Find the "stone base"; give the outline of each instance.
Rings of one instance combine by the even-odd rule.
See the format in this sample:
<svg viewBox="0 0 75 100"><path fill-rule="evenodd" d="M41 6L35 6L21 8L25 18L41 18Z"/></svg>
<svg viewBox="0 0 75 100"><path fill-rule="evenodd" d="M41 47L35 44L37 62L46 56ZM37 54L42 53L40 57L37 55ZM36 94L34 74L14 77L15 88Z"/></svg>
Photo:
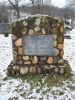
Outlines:
<svg viewBox="0 0 75 100"><path fill-rule="evenodd" d="M26 65L13 64L13 62L10 62L12 63L8 66L7 71L8 75L23 75L23 76L29 73L34 74L38 74L36 73L42 74L40 73L44 74L48 74L52 75L59 74L65 76L70 76L70 73L71 71L69 63L65 60L64 59L64 64L54 64L56 65L50 64L51 65L47 64L46 65L44 64L38 64L40 65L37 64L33 65L29 64L31 65L27 64L28 65L24 64Z"/></svg>

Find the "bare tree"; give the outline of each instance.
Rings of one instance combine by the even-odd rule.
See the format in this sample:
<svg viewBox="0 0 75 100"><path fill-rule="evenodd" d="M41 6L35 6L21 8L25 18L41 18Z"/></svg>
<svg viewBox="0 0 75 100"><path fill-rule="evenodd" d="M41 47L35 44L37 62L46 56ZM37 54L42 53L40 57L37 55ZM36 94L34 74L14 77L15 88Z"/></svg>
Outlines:
<svg viewBox="0 0 75 100"><path fill-rule="evenodd" d="M45 1L41 0L42 4L42 13L43 15L43 10L44 2Z"/></svg>
<svg viewBox="0 0 75 100"><path fill-rule="evenodd" d="M32 4L32 10L33 8L32 14L34 14L34 0L30 0Z"/></svg>
<svg viewBox="0 0 75 100"><path fill-rule="evenodd" d="M15 1L11 0L8 0L9 2L16 11L17 15L17 19L20 18L20 11L19 2L22 0L13 0Z"/></svg>
<svg viewBox="0 0 75 100"><path fill-rule="evenodd" d="M6 5L4 3L0 5L0 22L4 21L2 22L8 22L8 11Z"/></svg>

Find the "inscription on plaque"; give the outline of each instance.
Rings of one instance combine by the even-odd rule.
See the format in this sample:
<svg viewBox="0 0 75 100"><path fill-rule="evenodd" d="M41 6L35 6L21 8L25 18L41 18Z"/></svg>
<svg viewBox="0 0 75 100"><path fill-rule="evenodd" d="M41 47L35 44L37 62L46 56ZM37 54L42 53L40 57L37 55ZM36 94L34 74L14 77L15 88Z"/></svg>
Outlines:
<svg viewBox="0 0 75 100"><path fill-rule="evenodd" d="M52 55L53 53L53 40L52 35L36 35L38 36L32 35L34 36L24 36L23 39L23 50L25 55L35 55L39 56L48 55Z"/></svg>

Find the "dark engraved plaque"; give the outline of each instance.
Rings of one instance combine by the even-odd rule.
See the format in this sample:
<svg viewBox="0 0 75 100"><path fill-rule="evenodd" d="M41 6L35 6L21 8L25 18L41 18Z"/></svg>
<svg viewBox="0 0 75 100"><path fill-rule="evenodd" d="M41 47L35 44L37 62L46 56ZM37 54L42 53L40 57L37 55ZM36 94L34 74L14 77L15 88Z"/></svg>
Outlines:
<svg viewBox="0 0 75 100"><path fill-rule="evenodd" d="M25 55L32 55L43 56L46 55L44 56L48 55L52 55L53 53L53 40L52 35L34 35L30 36L24 36L23 39L23 50Z"/></svg>

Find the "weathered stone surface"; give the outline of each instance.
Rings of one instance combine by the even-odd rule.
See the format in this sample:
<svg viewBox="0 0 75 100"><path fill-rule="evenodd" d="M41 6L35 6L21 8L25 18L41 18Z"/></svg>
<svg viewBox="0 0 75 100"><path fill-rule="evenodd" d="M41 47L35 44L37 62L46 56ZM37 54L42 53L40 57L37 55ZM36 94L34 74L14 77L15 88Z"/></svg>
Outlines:
<svg viewBox="0 0 75 100"><path fill-rule="evenodd" d="M71 72L70 74L71 70L71 68L69 64L65 67L64 71L65 69L65 76L70 76Z"/></svg>
<svg viewBox="0 0 75 100"><path fill-rule="evenodd" d="M52 32L53 34L57 34L58 33L58 29L56 28L52 28Z"/></svg>
<svg viewBox="0 0 75 100"><path fill-rule="evenodd" d="M17 38L17 36L13 34L12 36L12 40L16 40Z"/></svg>
<svg viewBox="0 0 75 100"><path fill-rule="evenodd" d="M15 42L16 47L17 46L22 46L22 39L21 38L19 39Z"/></svg>
<svg viewBox="0 0 75 100"><path fill-rule="evenodd" d="M51 68L47 65L44 65L45 70L46 69L50 69Z"/></svg>
<svg viewBox="0 0 75 100"><path fill-rule="evenodd" d="M38 66L37 71L37 73L41 73L41 70Z"/></svg>
<svg viewBox="0 0 75 100"><path fill-rule="evenodd" d="M13 65L13 71L19 71L20 70L19 66L15 65L14 67Z"/></svg>
<svg viewBox="0 0 75 100"><path fill-rule="evenodd" d="M48 64L52 64L53 62L53 57L49 57L47 61Z"/></svg>
<svg viewBox="0 0 75 100"><path fill-rule="evenodd" d="M40 57L40 61L46 61L46 57Z"/></svg>
<svg viewBox="0 0 75 100"><path fill-rule="evenodd" d="M25 61L24 64L31 64L30 61Z"/></svg>
<svg viewBox="0 0 75 100"><path fill-rule="evenodd" d="M53 41L53 47L56 47L57 45L57 41Z"/></svg>
<svg viewBox="0 0 75 100"><path fill-rule="evenodd" d="M30 66L29 72L35 74L36 72L36 68L32 66L31 68Z"/></svg>
<svg viewBox="0 0 75 100"><path fill-rule="evenodd" d="M24 56L21 58L25 61L29 60L29 56Z"/></svg>
<svg viewBox="0 0 75 100"><path fill-rule="evenodd" d="M64 44L58 44L58 49L63 49L64 48Z"/></svg>
<svg viewBox="0 0 75 100"><path fill-rule="evenodd" d="M61 50L60 52L60 56L63 57L64 53L64 50Z"/></svg>
<svg viewBox="0 0 75 100"><path fill-rule="evenodd" d="M20 47L18 47L18 54L23 54L23 49Z"/></svg>
<svg viewBox="0 0 75 100"><path fill-rule="evenodd" d="M43 32L41 33L46 34L45 28L43 26L42 31Z"/></svg>
<svg viewBox="0 0 75 100"><path fill-rule="evenodd" d="M58 60L58 64L64 64L64 60L63 59L59 59L61 60Z"/></svg>
<svg viewBox="0 0 75 100"><path fill-rule="evenodd" d="M53 50L53 55L56 56L59 54L59 50L55 48Z"/></svg>
<svg viewBox="0 0 75 100"><path fill-rule="evenodd" d="M21 67L20 70L20 74L23 75L27 74L28 72L28 68L26 67Z"/></svg>
<svg viewBox="0 0 75 100"><path fill-rule="evenodd" d="M58 73L59 70L56 66L55 69L55 73Z"/></svg>
<svg viewBox="0 0 75 100"><path fill-rule="evenodd" d="M25 21L23 21L23 25L26 26L27 26L27 22Z"/></svg>
<svg viewBox="0 0 75 100"><path fill-rule="evenodd" d="M24 63L22 62L24 61L21 60L17 61L18 66L19 65L22 65Z"/></svg>
<svg viewBox="0 0 75 100"><path fill-rule="evenodd" d="M27 28L23 28L21 31L22 36L23 35L27 34Z"/></svg>
<svg viewBox="0 0 75 100"><path fill-rule="evenodd" d="M33 64L37 64L38 63L38 59L35 55L34 58L32 62Z"/></svg>
<svg viewBox="0 0 75 100"><path fill-rule="evenodd" d="M61 65L60 64L59 68L65 68L67 66Z"/></svg>
<svg viewBox="0 0 75 100"><path fill-rule="evenodd" d="M63 44L64 41L62 35L58 37L58 44Z"/></svg>
<svg viewBox="0 0 75 100"><path fill-rule="evenodd" d="M13 55L16 59L17 53L14 49L13 51Z"/></svg>
<svg viewBox="0 0 75 100"><path fill-rule="evenodd" d="M64 27L62 25L60 28L60 32L63 33L64 29Z"/></svg>
<svg viewBox="0 0 75 100"><path fill-rule="evenodd" d="M17 59L15 58L13 58L13 63L16 64L17 63Z"/></svg>
<svg viewBox="0 0 75 100"><path fill-rule="evenodd" d="M40 27L38 26L37 25L34 29L35 33L36 32L40 31Z"/></svg>
<svg viewBox="0 0 75 100"><path fill-rule="evenodd" d="M39 18L37 18L34 24L36 25L40 25L41 21L41 19Z"/></svg>
<svg viewBox="0 0 75 100"><path fill-rule="evenodd" d="M53 35L53 40L56 40L57 39L57 35Z"/></svg>
<svg viewBox="0 0 75 100"><path fill-rule="evenodd" d="M55 68L57 66L52 65L48 66L51 68Z"/></svg>
<svg viewBox="0 0 75 100"><path fill-rule="evenodd" d="M64 68L61 67L59 71L59 74L64 74Z"/></svg>
<svg viewBox="0 0 75 100"><path fill-rule="evenodd" d="M33 35L34 34L34 30L32 29L30 29L28 33L28 35Z"/></svg>

